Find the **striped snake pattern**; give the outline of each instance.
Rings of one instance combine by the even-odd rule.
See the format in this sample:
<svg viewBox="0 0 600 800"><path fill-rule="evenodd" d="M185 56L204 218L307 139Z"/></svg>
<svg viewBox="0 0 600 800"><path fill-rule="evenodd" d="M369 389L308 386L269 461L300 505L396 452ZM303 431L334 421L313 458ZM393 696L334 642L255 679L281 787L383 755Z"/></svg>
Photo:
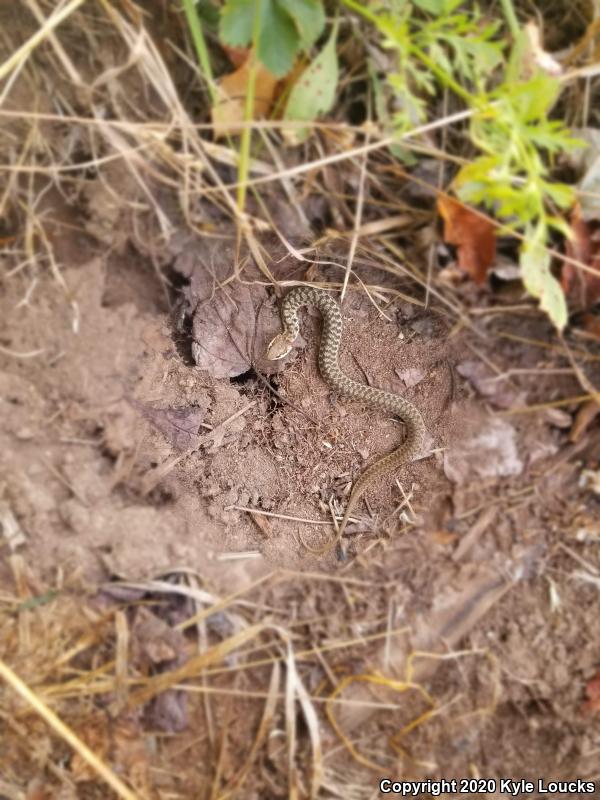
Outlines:
<svg viewBox="0 0 600 800"><path fill-rule="evenodd" d="M369 406L393 413L405 423L406 435L404 442L399 447L364 470L354 484L343 518L335 538L322 553L329 549L340 540L352 511L371 483L378 477L398 470L400 466L413 460L423 447L425 431L424 421L420 413L413 404L398 395L354 381L341 371L338 360L343 326L339 305L326 291L312 287L295 287L284 297L281 308L282 332L273 339L267 349L266 357L271 360L278 360L285 357L291 350L300 329L298 309L308 305L316 307L322 315L323 325L318 360L320 373L330 387L345 396L363 402Z"/></svg>

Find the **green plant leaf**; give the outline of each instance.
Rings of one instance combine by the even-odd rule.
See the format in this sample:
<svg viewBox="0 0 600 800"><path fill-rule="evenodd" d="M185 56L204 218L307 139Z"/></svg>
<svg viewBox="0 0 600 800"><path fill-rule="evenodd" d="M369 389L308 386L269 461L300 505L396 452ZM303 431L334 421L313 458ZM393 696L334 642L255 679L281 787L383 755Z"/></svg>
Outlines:
<svg viewBox="0 0 600 800"><path fill-rule="evenodd" d="M242 47L247 46L251 43L256 0L227 0L222 10L219 28L219 38L226 44L235 47Z"/></svg>
<svg viewBox="0 0 600 800"><path fill-rule="evenodd" d="M303 121L312 122L320 115L330 110L335 100L338 80L338 64L336 48L337 27L336 23L327 42L319 54L300 76L290 92L283 116L285 120ZM286 138L292 143L300 143L306 139L310 132L310 127L296 129L287 129Z"/></svg>
<svg viewBox="0 0 600 800"><path fill-rule="evenodd" d="M426 12L436 16L449 14L459 6L463 0L413 0L413 4L417 7Z"/></svg>
<svg viewBox="0 0 600 800"><path fill-rule="evenodd" d="M299 43L301 49L306 50L311 47L322 33L325 25L325 14L321 0L277 0L277 4L281 10L287 14L293 21L299 35Z"/></svg>
<svg viewBox="0 0 600 800"><path fill-rule="evenodd" d="M221 11L219 34L221 40L226 44L237 47L251 45L253 37L255 14L260 13L257 52L258 60L276 77L282 77L289 72L300 49L306 49L312 45L323 29L325 21L322 0L227 0Z"/></svg>
<svg viewBox="0 0 600 800"><path fill-rule="evenodd" d="M207 28L213 32L217 30L219 25L220 17L219 9L209 0L196 0L195 4L200 18Z"/></svg>
<svg viewBox="0 0 600 800"><path fill-rule="evenodd" d="M566 300L560 284L550 271L550 256L547 250L543 245L546 237L543 227L539 226L534 233L529 232L528 237L521 251L520 263L523 282L528 292L539 300L540 306L548 315L558 330L562 330L566 324L568 317Z"/></svg>
<svg viewBox="0 0 600 800"><path fill-rule="evenodd" d="M262 7L261 27L258 45L257 55L262 64L276 77L282 77L290 71L300 46L300 35L292 18L287 12L280 7L276 0L260 0Z"/></svg>

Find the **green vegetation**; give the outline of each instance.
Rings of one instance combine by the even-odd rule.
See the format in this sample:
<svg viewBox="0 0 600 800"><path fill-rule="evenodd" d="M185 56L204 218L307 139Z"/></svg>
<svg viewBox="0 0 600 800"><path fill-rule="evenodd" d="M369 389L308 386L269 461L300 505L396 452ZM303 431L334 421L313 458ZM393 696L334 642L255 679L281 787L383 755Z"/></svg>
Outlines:
<svg viewBox="0 0 600 800"><path fill-rule="evenodd" d="M571 229L561 213L575 202L572 187L550 180L551 159L580 145L561 122L548 119L560 93L560 80L539 68L539 52L519 25L510 0L502 0L503 19L484 17L475 3L456 0L400 0L368 4L353 0L343 0L343 6L369 24L365 36L375 36L380 47L395 54L396 69L386 77L397 101L392 121L394 130L406 138L414 128L434 119L441 91L451 92L467 110L471 148L468 162L459 169L453 184L458 197L466 203L486 208L506 230L522 238L521 265L524 284L560 330L567 321L566 302L561 289L551 271L546 247L553 228L568 237ZM307 58L325 30L325 15L322 0L226 0L220 11L219 36L224 45L252 48L258 59L276 78L289 74L301 53ZM335 23L327 40L290 87L283 110L283 119L312 121L334 106L338 78L337 27ZM255 73L250 73L246 120L252 120ZM303 142L311 132L309 126L286 135L288 142ZM250 133L243 132L241 149L244 165L249 159Z"/></svg>

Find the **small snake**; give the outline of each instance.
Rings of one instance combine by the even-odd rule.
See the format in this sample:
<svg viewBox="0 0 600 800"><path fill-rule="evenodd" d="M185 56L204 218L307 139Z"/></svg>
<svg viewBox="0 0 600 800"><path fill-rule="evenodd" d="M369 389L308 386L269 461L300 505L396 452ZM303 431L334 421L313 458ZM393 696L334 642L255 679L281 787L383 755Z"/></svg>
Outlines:
<svg viewBox="0 0 600 800"><path fill-rule="evenodd" d="M281 307L282 331L268 345L266 356L269 360L280 360L290 352L299 332L298 308L308 305L317 307L324 319L318 360L320 373L325 381L334 389L345 396L364 402L370 406L389 411L401 418L405 424L407 435L401 446L368 467L355 482L341 523L335 538L326 548L325 553L340 540L353 509L373 480L380 476L396 470L403 464L412 461L423 447L425 427L421 413L407 400L394 394L354 381L343 373L339 366L338 359L342 330L342 318L339 305L326 291L312 287L296 287L285 296Z"/></svg>

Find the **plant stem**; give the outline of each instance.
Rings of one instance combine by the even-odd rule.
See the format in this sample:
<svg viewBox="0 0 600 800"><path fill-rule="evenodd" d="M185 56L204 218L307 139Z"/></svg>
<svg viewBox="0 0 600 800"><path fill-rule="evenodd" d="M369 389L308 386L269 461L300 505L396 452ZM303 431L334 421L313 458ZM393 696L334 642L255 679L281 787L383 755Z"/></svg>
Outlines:
<svg viewBox="0 0 600 800"><path fill-rule="evenodd" d="M217 95L207 47L201 22L195 5L193 0L182 0L182 4L186 17L187 22L201 67L213 105L217 103Z"/></svg>
<svg viewBox="0 0 600 800"><path fill-rule="evenodd" d="M253 54L250 66L244 116L245 126L242 132L240 143L238 177L237 206L241 213L244 209L247 190L246 183L248 178L250 161L250 150L252 134L252 129L249 123L253 120L258 59L257 57L260 28L262 0L255 0L253 25L252 46Z"/></svg>
<svg viewBox="0 0 600 800"><path fill-rule="evenodd" d="M511 0L500 0L500 4L502 7L506 20L512 36L515 40L521 35L521 29Z"/></svg>

